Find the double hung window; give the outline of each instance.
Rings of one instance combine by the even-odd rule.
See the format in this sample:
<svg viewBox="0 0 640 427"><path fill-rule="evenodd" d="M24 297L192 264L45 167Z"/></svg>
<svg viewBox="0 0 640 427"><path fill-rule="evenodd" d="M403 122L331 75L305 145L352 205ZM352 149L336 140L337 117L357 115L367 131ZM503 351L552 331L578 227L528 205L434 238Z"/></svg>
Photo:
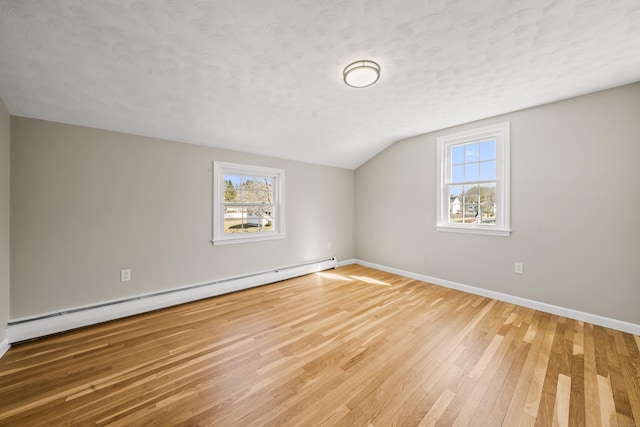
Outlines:
<svg viewBox="0 0 640 427"><path fill-rule="evenodd" d="M213 224L213 245L218 245L284 238L284 170L215 161L214 165Z"/></svg>
<svg viewBox="0 0 640 427"><path fill-rule="evenodd" d="M437 230L468 233L508 236L510 232L509 225L509 160L510 126L509 122L437 138L438 161Z"/></svg>

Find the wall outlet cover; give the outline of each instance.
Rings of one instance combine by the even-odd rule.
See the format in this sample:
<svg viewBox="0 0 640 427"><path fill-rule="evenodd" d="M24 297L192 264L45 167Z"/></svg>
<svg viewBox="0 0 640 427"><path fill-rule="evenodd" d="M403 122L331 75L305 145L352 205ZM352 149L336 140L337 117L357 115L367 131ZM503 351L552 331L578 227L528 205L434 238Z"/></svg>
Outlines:
<svg viewBox="0 0 640 427"><path fill-rule="evenodd" d="M131 279L131 270L129 269L124 269L120 271L120 280L121 282L130 281Z"/></svg>
<svg viewBox="0 0 640 427"><path fill-rule="evenodd" d="M516 261L514 268L514 272L518 274L523 274L523 263L517 262Z"/></svg>

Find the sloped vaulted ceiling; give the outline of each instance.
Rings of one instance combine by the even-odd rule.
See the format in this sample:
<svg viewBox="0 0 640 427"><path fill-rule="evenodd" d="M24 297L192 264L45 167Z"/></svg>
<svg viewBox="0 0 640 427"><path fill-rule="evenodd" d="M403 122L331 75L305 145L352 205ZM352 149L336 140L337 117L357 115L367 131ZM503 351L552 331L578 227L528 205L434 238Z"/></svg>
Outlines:
<svg viewBox="0 0 640 427"><path fill-rule="evenodd" d="M398 139L536 105L640 80L640 2L636 0L291 0L265 1L179 0L135 1L95 0L0 0L0 95L11 114L82 125L353 169ZM380 82L366 89L351 89L342 83L342 68L358 59L372 59L382 66Z"/></svg>

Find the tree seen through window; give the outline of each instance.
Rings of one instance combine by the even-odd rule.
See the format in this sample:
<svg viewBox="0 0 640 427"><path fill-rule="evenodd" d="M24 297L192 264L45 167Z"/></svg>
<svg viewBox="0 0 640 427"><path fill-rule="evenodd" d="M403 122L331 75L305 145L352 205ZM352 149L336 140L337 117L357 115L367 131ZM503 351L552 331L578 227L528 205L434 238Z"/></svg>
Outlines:
<svg viewBox="0 0 640 427"><path fill-rule="evenodd" d="M273 230L273 178L269 177L245 176L225 174L224 179L225 184L224 205L224 234L269 231Z"/></svg>

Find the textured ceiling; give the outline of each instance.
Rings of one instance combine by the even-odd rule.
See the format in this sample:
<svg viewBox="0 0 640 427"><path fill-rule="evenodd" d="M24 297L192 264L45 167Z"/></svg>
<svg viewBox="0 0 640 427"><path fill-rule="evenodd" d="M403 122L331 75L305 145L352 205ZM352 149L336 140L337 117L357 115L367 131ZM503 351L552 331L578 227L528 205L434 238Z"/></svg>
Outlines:
<svg viewBox="0 0 640 427"><path fill-rule="evenodd" d="M64 0L0 0L0 97L12 114L354 169L400 138L640 80L640 0L331 0L158 0L154 1ZM365 89L349 88L342 83L342 68L358 59L372 59L382 66L380 82Z"/></svg>

